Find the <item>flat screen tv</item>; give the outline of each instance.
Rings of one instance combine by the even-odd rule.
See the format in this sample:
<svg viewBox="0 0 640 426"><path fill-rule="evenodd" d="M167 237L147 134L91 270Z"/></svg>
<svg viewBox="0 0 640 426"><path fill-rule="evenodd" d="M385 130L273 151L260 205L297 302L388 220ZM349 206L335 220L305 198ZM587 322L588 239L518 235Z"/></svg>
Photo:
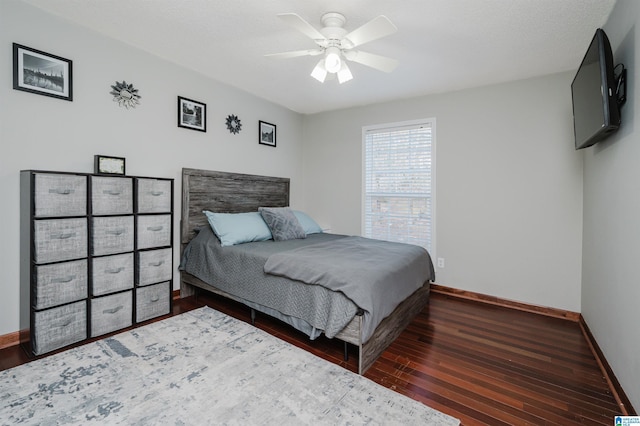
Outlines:
<svg viewBox="0 0 640 426"><path fill-rule="evenodd" d="M615 77L612 51L608 38L602 29L598 29L593 38L571 85L573 109L575 144L576 149L586 148L604 139L620 127L620 113L619 109L616 84L618 80Z"/></svg>

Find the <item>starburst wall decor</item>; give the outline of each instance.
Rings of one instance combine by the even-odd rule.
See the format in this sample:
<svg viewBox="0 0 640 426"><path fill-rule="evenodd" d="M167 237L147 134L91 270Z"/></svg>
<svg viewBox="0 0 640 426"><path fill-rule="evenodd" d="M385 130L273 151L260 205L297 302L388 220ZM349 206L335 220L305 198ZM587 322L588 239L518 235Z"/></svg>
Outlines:
<svg viewBox="0 0 640 426"><path fill-rule="evenodd" d="M240 132L242 125L240 120L236 115L230 114L226 119L226 124L227 128L231 133L236 134Z"/></svg>
<svg viewBox="0 0 640 426"><path fill-rule="evenodd" d="M141 103L139 100L141 97L138 93L138 89L135 89L132 84L128 84L123 79L122 83L116 81L115 85L111 85L112 91L109 93L114 96L113 101L118 103L121 107L123 106L128 109L129 108L134 108Z"/></svg>

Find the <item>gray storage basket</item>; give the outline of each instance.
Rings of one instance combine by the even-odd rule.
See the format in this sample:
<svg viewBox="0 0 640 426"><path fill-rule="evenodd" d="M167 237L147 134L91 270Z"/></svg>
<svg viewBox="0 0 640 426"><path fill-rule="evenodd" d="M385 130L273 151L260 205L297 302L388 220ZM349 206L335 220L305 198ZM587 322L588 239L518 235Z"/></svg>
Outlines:
<svg viewBox="0 0 640 426"><path fill-rule="evenodd" d="M167 213L171 212L171 181L166 180L141 178L137 178L137 186L138 204L137 211L140 213Z"/></svg>
<svg viewBox="0 0 640 426"><path fill-rule="evenodd" d="M134 256L132 252L124 254L101 257L92 259L92 295L97 296L104 295L118 291L133 288L134 282Z"/></svg>
<svg viewBox="0 0 640 426"><path fill-rule="evenodd" d="M133 216L115 216L111 217L96 217L92 218L92 255L97 256L115 254L133 251L134 241L134 220Z"/></svg>
<svg viewBox="0 0 640 426"><path fill-rule="evenodd" d="M138 255L138 276L137 285L142 286L157 283L163 281L170 280L172 277L172 248L167 248L165 249L154 250L139 252Z"/></svg>
<svg viewBox="0 0 640 426"><path fill-rule="evenodd" d="M87 259L47 265L38 265L35 269L34 302L34 308L39 310L87 298L88 290L88 282Z"/></svg>
<svg viewBox="0 0 640 426"><path fill-rule="evenodd" d="M170 282L164 282L158 284L142 287L136 289L136 322L140 322L163 315L170 313L170 299L171 295Z"/></svg>
<svg viewBox="0 0 640 426"><path fill-rule="evenodd" d="M171 245L171 215L141 215L137 217L137 248L142 249L167 246Z"/></svg>
<svg viewBox="0 0 640 426"><path fill-rule="evenodd" d="M61 174L35 174L34 217L71 216L81 216L86 215L87 178L84 176Z"/></svg>
<svg viewBox="0 0 640 426"><path fill-rule="evenodd" d="M94 337L127 327L132 325L133 317L133 308L132 291L125 292L97 298L91 299L91 337Z"/></svg>
<svg viewBox="0 0 640 426"><path fill-rule="evenodd" d="M64 347L87 338L87 304L85 300L34 313L34 323L32 329L32 347L34 354L38 355Z"/></svg>
<svg viewBox="0 0 640 426"><path fill-rule="evenodd" d="M76 219L62 219L36 220L34 223L34 261L39 264L60 261L76 259L87 257L87 218L78 218Z"/></svg>
<svg viewBox="0 0 640 426"><path fill-rule="evenodd" d="M97 176L91 176L91 187L92 193L91 197L92 207L92 215L98 215L133 214L133 182L132 178L109 177Z"/></svg>

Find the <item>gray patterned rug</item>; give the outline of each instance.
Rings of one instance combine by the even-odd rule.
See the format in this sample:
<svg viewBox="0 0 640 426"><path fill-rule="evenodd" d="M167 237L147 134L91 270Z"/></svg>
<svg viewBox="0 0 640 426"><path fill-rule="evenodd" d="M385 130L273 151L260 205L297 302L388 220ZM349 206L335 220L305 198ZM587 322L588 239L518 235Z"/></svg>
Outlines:
<svg viewBox="0 0 640 426"><path fill-rule="evenodd" d="M143 425L268 424L275 425L335 424L459 425L457 420L315 356L247 324L212 309L204 307L23 365L0 373L0 424L130 424Z"/></svg>

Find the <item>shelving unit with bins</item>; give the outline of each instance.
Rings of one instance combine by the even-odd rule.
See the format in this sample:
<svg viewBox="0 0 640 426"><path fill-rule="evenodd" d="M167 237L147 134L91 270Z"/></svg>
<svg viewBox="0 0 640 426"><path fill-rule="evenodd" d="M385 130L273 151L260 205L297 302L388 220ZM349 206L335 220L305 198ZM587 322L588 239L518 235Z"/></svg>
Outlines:
<svg viewBox="0 0 640 426"><path fill-rule="evenodd" d="M40 355L89 338L103 335L170 312L173 274L173 179L104 175L24 170L21 174L21 330L29 330L29 352Z"/></svg>

